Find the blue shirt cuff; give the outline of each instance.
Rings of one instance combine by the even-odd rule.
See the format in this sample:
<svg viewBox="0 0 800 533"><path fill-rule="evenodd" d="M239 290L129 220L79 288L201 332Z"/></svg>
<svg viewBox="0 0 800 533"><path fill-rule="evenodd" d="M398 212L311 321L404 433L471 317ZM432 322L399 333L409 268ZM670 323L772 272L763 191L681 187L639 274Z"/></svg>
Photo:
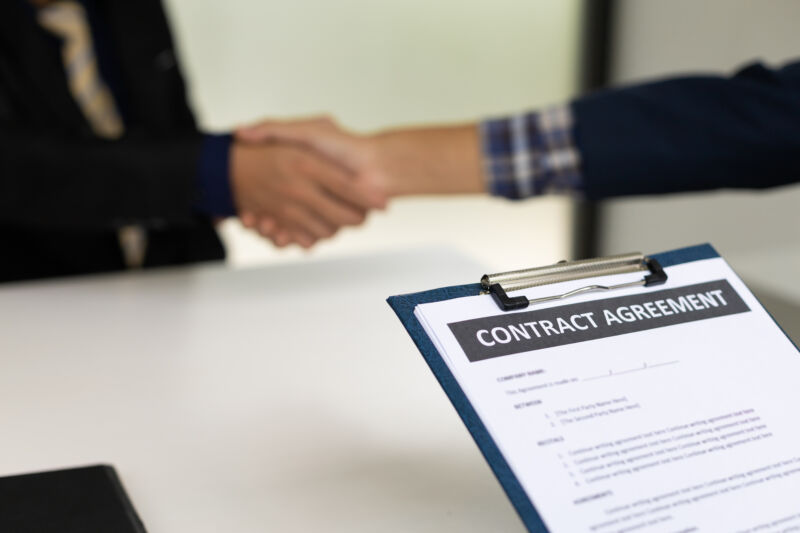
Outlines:
<svg viewBox="0 0 800 533"><path fill-rule="evenodd" d="M236 210L233 200L229 177L229 155L232 138L231 134L206 134L201 147L198 175L199 198L195 205L198 210L205 214L212 216L236 216Z"/></svg>

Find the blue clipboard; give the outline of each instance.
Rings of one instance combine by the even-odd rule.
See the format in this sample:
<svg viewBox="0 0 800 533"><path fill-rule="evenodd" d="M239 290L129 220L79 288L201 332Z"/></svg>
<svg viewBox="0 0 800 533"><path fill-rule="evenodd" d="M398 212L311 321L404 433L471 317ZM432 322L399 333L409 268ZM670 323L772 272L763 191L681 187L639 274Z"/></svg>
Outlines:
<svg viewBox="0 0 800 533"><path fill-rule="evenodd" d="M420 323L414 313L416 305L435 302L480 294L482 288L479 282L390 297L387 301L399 318L411 337L472 436L520 517L526 528L532 533L548 533L547 528L481 420ZM716 250L709 244L703 244L650 255L649 257L657 260L663 268L690 262L720 257Z"/></svg>

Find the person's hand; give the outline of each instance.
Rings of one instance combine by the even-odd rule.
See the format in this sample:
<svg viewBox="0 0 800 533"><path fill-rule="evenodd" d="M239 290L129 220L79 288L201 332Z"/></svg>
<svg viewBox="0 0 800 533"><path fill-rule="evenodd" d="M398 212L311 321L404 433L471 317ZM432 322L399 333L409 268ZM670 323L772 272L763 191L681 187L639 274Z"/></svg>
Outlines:
<svg viewBox="0 0 800 533"><path fill-rule="evenodd" d="M361 136L344 131L328 118L314 118L287 122L265 121L236 130L237 141L253 144L268 142L293 143L315 152L337 163L350 172L354 185L361 189L375 191L386 198L399 195L420 194L452 194L485 192L486 188L481 157L478 129L475 124L415 129L402 129L373 135ZM244 224L257 228L275 241L278 237L285 238L286 233L279 222L267 216L258 217L245 212L242 216Z"/></svg>
<svg viewBox="0 0 800 533"><path fill-rule="evenodd" d="M251 126L240 128L236 133L236 140L241 143L256 146L273 143L301 147L338 166L338 171L348 173L349 186L336 191L328 191L347 201L353 191L360 191L361 195L368 194L370 200L368 205L356 198L348 201L361 207L374 208L385 208L386 196L385 188L381 182L381 174L376 165L372 164L372 151L365 138L358 137L346 133L327 118L317 118L285 122L263 121ZM247 210L240 210L240 220L244 226L258 231L261 235L270 239L279 247L293 242L307 241L307 236L302 236L268 213L257 213Z"/></svg>
<svg viewBox="0 0 800 533"><path fill-rule="evenodd" d="M338 163L351 172L355 181L362 186L383 192L387 197L416 194L444 194L485 192L486 187L483 170L478 129L475 124L425 128L392 130L372 135L356 135L343 130L330 119L324 117L289 121L264 121L236 130L236 139L249 143L272 142L291 142L310 149Z"/></svg>
<svg viewBox="0 0 800 533"><path fill-rule="evenodd" d="M344 167L302 147L268 142L252 143L235 142L232 147L231 166L231 180L235 204L244 225L256 229L280 247L295 242L306 248L310 247L320 239L331 237L341 226L362 224L368 209L385 207L385 195L375 187L368 187L354 179Z"/></svg>
<svg viewBox="0 0 800 533"><path fill-rule="evenodd" d="M356 135L344 130L328 117L279 121L266 120L236 129L235 136L237 140L244 143L255 144L267 142L290 143L307 148L338 164L349 172L358 185L373 190L387 192L388 182L385 169L379 160L378 146L373 136Z"/></svg>

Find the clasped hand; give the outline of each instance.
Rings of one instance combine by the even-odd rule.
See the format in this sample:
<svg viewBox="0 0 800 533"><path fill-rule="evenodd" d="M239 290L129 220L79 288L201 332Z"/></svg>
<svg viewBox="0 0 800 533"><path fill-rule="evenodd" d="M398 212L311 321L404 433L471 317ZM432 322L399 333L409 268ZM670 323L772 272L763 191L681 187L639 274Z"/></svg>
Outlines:
<svg viewBox="0 0 800 533"><path fill-rule="evenodd" d="M305 248L311 247L319 240L331 237L342 227L362 224L369 210L385 208L387 193L380 173L370 160L371 153L366 139L344 133L330 119L322 118L287 122L265 121L237 130L231 154L231 176L234 199L242 224L253 229L280 247L295 243Z"/></svg>

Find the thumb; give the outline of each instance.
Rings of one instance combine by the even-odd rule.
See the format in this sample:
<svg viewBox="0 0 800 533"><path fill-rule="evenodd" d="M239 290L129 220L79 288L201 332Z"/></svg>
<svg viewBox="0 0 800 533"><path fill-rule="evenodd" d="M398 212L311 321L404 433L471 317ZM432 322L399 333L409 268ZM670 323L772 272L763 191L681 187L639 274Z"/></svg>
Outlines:
<svg viewBox="0 0 800 533"><path fill-rule="evenodd" d="M359 138L341 130L328 119L310 119L287 122L264 121L254 125L236 130L236 139L248 143L258 143L270 141L296 143L312 150L355 172L359 171L363 165L364 156Z"/></svg>
<svg viewBox="0 0 800 533"><path fill-rule="evenodd" d="M250 125L237 127L234 131L234 136L236 140L249 143L258 143L275 140L295 140L285 138L291 135L292 137L296 136L296 133L290 124L267 121L263 121L258 123Z"/></svg>
<svg viewBox="0 0 800 533"><path fill-rule="evenodd" d="M314 137L324 131L330 131L335 129L334 123L328 117L318 117L320 118L301 119L289 121L278 121L264 120L251 125L240 127L235 130L235 138L240 141L256 143L274 140L287 142L310 143Z"/></svg>

